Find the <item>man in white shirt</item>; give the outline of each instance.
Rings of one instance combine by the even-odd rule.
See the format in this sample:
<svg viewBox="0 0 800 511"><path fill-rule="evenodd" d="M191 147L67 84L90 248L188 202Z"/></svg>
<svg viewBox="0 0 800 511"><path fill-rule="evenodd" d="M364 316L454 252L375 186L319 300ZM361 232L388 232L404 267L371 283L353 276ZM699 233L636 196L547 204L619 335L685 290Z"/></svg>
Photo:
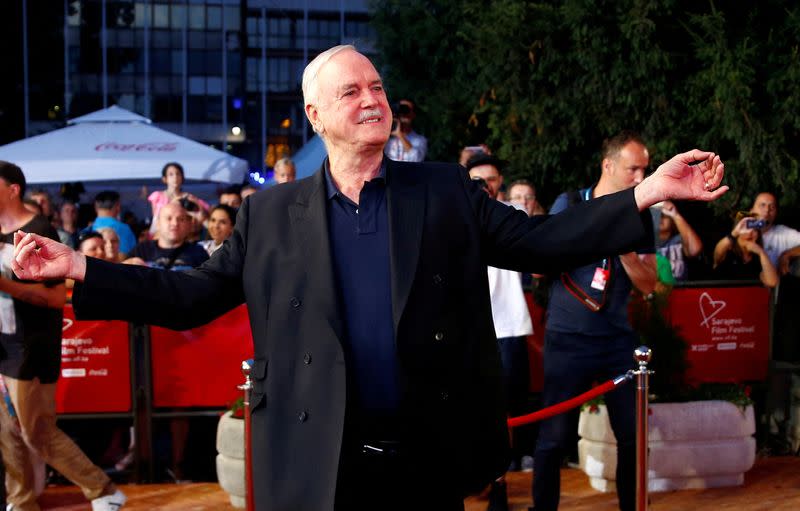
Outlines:
<svg viewBox="0 0 800 511"><path fill-rule="evenodd" d="M777 199L771 192L762 192L757 195L751 210L759 219L764 221L766 225L762 229L763 247L773 265L784 275L789 272L792 260L800 256L800 231L781 224L775 224L777 213Z"/></svg>
<svg viewBox="0 0 800 511"><path fill-rule="evenodd" d="M414 131L412 125L416 115L414 103L408 99L404 99L399 101L393 109L393 114L395 117L390 138L385 147L384 152L391 159L397 161L420 162L425 160L427 149L427 139Z"/></svg>
<svg viewBox="0 0 800 511"><path fill-rule="evenodd" d="M488 266L489 286L492 314L503 369L508 413L513 417L525 413L530 379L527 347L527 336L533 333L532 323L522 287L520 273ZM490 197L496 199L503 180L501 169L504 162L491 155L479 153L469 158L466 167L472 180L483 180L484 188ZM492 486L489 497L489 507L487 511L504 511L508 509L505 479L500 477ZM512 437L512 465L518 468L521 464L521 458L526 454Z"/></svg>

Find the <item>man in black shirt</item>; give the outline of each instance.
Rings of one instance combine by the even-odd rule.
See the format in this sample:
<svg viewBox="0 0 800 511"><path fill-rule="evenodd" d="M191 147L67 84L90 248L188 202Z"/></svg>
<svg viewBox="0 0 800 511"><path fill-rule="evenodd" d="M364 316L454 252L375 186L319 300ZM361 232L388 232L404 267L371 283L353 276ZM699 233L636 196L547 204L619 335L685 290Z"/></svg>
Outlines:
<svg viewBox="0 0 800 511"><path fill-rule="evenodd" d="M126 499L105 473L90 461L73 441L56 426L55 401L56 383L60 371L62 313L66 295L63 280L51 280L40 283L19 280L10 269L13 252L13 233L21 228L58 241L58 234L45 217L32 213L25 208L21 199L25 191L25 178L20 168L11 163L0 161L0 269L0 370L3 401L0 405L0 449L5 466L8 510L38 511L34 469L31 451L81 488L87 499L92 500L93 510L117 510L124 504Z"/></svg>
<svg viewBox="0 0 800 511"><path fill-rule="evenodd" d="M131 252L130 257L125 263L145 265L156 268L182 271L197 267L208 259L208 254L201 246L187 241L191 225L191 220L188 214L179 202L171 202L162 207L159 213L159 224L158 239L138 243Z"/></svg>

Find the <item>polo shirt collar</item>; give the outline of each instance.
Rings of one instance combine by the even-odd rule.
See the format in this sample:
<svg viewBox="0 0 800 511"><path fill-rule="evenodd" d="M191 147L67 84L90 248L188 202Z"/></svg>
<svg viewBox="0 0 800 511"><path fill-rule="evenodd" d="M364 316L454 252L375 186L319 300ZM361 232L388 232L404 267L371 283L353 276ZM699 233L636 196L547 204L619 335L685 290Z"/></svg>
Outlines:
<svg viewBox="0 0 800 511"><path fill-rule="evenodd" d="M340 191L333 180L330 172L329 159L326 157L323 163L324 172L326 187L326 195L328 199L335 197ZM378 175L372 180L379 179L386 181L386 158L384 157L382 161Z"/></svg>

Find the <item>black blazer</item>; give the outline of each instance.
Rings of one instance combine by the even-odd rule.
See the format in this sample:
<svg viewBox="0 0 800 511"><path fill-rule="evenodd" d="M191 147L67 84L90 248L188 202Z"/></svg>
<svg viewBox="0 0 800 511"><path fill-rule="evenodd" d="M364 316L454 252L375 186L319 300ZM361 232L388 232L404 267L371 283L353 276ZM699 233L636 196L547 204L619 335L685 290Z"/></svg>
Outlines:
<svg viewBox="0 0 800 511"><path fill-rule="evenodd" d="M434 477L466 494L480 489L505 471L508 463L508 439L497 348L491 314L486 265L538 273L562 270L613 254L630 251L653 239L649 213L639 215L630 190L583 203L553 217L531 217L492 199L470 181L463 168L452 164L387 162L387 203L389 217L393 316L403 389L402 411L409 445L422 477ZM313 177L271 188L248 198L240 209L233 237L200 268L183 274L89 260L84 284L76 286L73 301L79 319L123 319L182 329L198 326L246 301L255 345L254 386L251 400L256 508L270 511L333 510L343 432L346 392L346 366L341 342L343 326L335 289L328 235L324 172L321 168Z"/></svg>

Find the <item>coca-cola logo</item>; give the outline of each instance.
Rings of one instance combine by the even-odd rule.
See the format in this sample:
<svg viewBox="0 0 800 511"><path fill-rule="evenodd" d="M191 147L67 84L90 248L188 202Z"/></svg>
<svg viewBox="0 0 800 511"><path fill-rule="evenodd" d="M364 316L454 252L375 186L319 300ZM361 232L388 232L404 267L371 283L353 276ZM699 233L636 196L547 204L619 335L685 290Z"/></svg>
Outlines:
<svg viewBox="0 0 800 511"><path fill-rule="evenodd" d="M137 144L126 144L115 142L107 142L97 145L95 148L96 151L120 151L124 152L131 151L141 152L139 151L156 152L167 152L176 151L178 142L149 142Z"/></svg>

